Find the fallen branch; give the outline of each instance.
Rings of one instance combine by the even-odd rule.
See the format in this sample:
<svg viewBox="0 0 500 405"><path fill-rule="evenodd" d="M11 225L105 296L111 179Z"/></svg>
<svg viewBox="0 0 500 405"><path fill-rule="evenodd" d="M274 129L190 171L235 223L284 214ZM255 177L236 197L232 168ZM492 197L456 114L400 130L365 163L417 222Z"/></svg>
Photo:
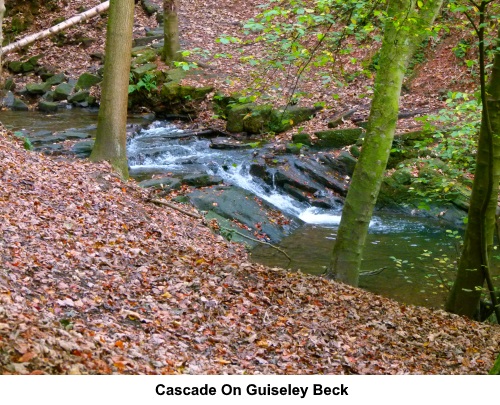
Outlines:
<svg viewBox="0 0 500 405"><path fill-rule="evenodd" d="M155 204L167 206L180 212L193 218L198 219L203 219L203 217L197 214L184 210L169 202L161 200L155 199L149 199L145 201L151 202Z"/></svg>
<svg viewBox="0 0 500 405"><path fill-rule="evenodd" d="M10 52L17 50L36 41L53 35L63 30L88 19L97 15L105 11L109 8L109 0L91 9L77 15L50 28L25 37L3 48L0 47L0 55L5 55Z"/></svg>
<svg viewBox="0 0 500 405"><path fill-rule="evenodd" d="M281 253L286 256L289 261L291 261L290 257L285 251L278 247L268 242L262 241L244 234L234 229L222 227L220 228L224 230L225 231L230 233L234 233L240 236L250 240L256 242L269 246L277 250Z"/></svg>
<svg viewBox="0 0 500 405"><path fill-rule="evenodd" d="M383 267L381 268L369 271L362 271L360 272L360 276L372 276L380 274L383 270L387 269L387 267Z"/></svg>

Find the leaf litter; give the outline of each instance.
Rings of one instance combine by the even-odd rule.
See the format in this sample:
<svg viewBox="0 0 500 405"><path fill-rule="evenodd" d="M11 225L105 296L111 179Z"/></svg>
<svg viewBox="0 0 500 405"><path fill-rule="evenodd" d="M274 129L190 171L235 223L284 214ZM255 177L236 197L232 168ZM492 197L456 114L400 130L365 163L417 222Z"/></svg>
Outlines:
<svg viewBox="0 0 500 405"><path fill-rule="evenodd" d="M21 142L2 129L0 148L0 309L0 370L5 374L404 374L486 374L499 351L500 329L497 325L482 324L440 311L404 305L368 292L321 278L250 263L245 248L211 233L203 223L176 211L146 202L148 195L134 181L122 182L106 163L93 164L89 162L46 156L23 150Z"/></svg>

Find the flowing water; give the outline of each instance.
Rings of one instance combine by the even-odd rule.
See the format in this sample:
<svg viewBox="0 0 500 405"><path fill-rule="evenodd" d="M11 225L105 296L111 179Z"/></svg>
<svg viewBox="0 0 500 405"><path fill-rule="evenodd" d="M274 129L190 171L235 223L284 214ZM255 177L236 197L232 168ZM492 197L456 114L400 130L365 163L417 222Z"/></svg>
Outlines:
<svg viewBox="0 0 500 405"><path fill-rule="evenodd" d="M130 174L140 180L162 173L182 174L205 173L221 176L225 182L248 190L287 214L301 219L306 224L283 239L280 245L292 258L291 264L276 250L260 245L251 252L254 261L273 266L278 266L315 274L323 274L327 265L336 234L336 227L340 221L341 205L328 210L312 207L280 192L274 187L252 177L248 172L254 150L218 150L209 148L210 140L192 137L183 138L181 131L167 122L156 122L129 139L128 148ZM377 276L361 276L360 287L411 304L439 307L443 304L447 291L446 287L447 281L452 280L452 274L448 268L457 255L455 235L439 226L437 222L420 218L380 215L372 220L363 260L362 270L385 269ZM59 131L67 129L94 126L97 120L97 112L88 110L73 110L51 115L33 113L1 112L0 121L14 130L24 129L30 131L46 130Z"/></svg>

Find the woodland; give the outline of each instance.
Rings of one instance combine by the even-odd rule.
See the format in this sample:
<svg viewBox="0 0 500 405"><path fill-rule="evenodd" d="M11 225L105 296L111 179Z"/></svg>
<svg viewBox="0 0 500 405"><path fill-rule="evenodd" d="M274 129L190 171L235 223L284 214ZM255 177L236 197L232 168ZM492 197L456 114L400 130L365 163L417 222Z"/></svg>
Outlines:
<svg viewBox="0 0 500 405"><path fill-rule="evenodd" d="M24 1L0 0L0 313L0 371L5 374L500 374L500 299L497 250L500 221L497 216L500 173L500 67L498 1L448 0L346 0L265 0L203 2L183 0L78 0ZM321 277L254 263L245 244L229 240L236 234L289 256L259 229L235 228L230 232L203 210L179 201L196 185L184 183L177 189L147 189L130 177L127 150L133 127L131 117L168 119L190 134L215 134L234 147L265 150L263 161L272 166L287 152L301 159L353 162L352 172L323 181L321 193L287 187L309 201L324 195L342 203L342 214L328 265ZM445 222L450 212L458 212L461 233L457 258L435 257L436 261L454 269L445 305L441 309L407 305L359 288L364 247L373 213L386 200L399 209ZM7 110L57 115L62 109L98 109L95 138L84 160L74 155L75 139L50 140L62 145L38 151L34 139L1 124ZM269 222L286 222L275 213Z"/></svg>

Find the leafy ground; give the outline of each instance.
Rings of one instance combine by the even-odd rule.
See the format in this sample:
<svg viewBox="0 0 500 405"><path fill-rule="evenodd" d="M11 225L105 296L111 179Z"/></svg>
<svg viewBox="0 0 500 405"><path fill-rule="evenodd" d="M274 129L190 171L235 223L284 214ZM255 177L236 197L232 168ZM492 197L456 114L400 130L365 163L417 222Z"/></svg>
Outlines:
<svg viewBox="0 0 500 405"><path fill-rule="evenodd" d="M410 373L439 374L484 374L489 370L499 349L500 327L476 323L444 312L408 306L363 291L318 278L250 264L244 248L212 234L201 220L195 220L175 210L157 207L147 202L147 193L132 182L122 183L106 165L52 158L25 151L4 129L0 134L0 370L4 373L34 374L155 373L241 373L310 374L314 373L379 374ZM237 2L224 0L216 2L181 2L182 41L185 47L215 47L213 40L222 32L230 34L246 19L253 15L258 1ZM75 76L93 65L89 53L103 49L105 20L98 17L86 24L67 31L69 36L83 32L97 40L90 49L69 45L63 53L47 39L30 48L28 54L45 53L42 62L52 64ZM439 107L438 86L451 87L449 70L453 58L441 58L439 67L443 80L438 84L425 78L433 69L432 65L422 67L414 80L417 90L403 97L403 106ZM227 77L238 78L226 90L242 88L248 81L248 68L230 60L207 61L221 87L228 86ZM359 102L357 95L364 83L344 89L341 99L307 125L323 130L329 115ZM155 21L138 9L137 36ZM98 1L73 1L63 9L69 18L80 5L94 6ZM37 31L50 23L52 15L46 14L31 31ZM329 92L313 86L317 99L329 98ZM442 44L443 52L451 49L451 44ZM200 118L209 120L209 110ZM254 52L266 51L254 46Z"/></svg>
<svg viewBox="0 0 500 405"><path fill-rule="evenodd" d="M305 374L316 373L377 374L414 373L437 374L474 374L488 372L499 349L500 327L477 323L439 311L403 305L367 292L316 277L290 273L250 263L242 246L225 242L220 236L213 235L203 223L174 210L159 208L148 203L146 192L132 183L123 183L111 172L108 165L56 159L26 151L3 130L0 141L0 317L0 370L4 373L36 374L47 373L207 373L270 373Z"/></svg>

